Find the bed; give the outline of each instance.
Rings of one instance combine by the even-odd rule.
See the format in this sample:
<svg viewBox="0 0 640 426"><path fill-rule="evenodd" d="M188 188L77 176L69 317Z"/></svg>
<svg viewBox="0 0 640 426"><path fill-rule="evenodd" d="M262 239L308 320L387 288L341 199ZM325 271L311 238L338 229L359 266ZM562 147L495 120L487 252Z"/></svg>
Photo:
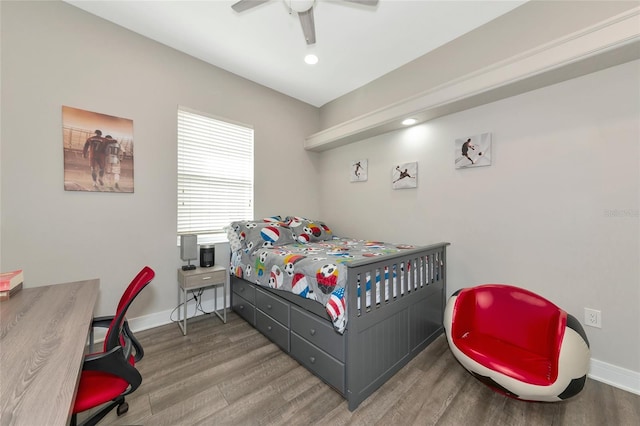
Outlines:
<svg viewBox="0 0 640 426"><path fill-rule="evenodd" d="M358 240L335 236L325 223L294 216L283 218L278 216L257 221L233 222L227 230L231 248L231 303L232 309L296 360L342 395L352 411L371 394L443 332L443 315L446 299L446 242L417 247L417 246Z"/></svg>

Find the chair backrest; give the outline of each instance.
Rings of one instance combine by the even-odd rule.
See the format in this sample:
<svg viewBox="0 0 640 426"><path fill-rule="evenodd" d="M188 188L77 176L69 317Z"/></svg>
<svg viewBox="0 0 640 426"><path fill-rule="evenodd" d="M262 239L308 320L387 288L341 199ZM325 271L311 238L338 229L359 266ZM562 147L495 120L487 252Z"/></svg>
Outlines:
<svg viewBox="0 0 640 426"><path fill-rule="evenodd" d="M108 329L104 342L104 352L108 351L119 345L123 345L122 336L122 327L123 327L127 310L137 295L152 281L155 276L155 272L149 267L145 266L136 276L127 287L120 300L115 314Z"/></svg>
<svg viewBox="0 0 640 426"><path fill-rule="evenodd" d="M499 284L491 284L465 289L459 294L455 309L462 315L456 315L456 321L454 333L458 336L468 332L490 335L500 340L541 355L552 357L556 356L563 336L566 323L566 312L544 298L528 290L512 286Z"/></svg>

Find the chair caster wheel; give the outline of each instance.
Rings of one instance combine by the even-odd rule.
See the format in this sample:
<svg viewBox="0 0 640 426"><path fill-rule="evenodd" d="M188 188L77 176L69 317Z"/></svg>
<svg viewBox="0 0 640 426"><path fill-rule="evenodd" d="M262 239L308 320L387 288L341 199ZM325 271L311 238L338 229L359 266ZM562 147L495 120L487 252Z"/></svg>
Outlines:
<svg viewBox="0 0 640 426"><path fill-rule="evenodd" d="M123 402L123 403L117 406L117 415L120 416L128 412L129 407L127 402Z"/></svg>

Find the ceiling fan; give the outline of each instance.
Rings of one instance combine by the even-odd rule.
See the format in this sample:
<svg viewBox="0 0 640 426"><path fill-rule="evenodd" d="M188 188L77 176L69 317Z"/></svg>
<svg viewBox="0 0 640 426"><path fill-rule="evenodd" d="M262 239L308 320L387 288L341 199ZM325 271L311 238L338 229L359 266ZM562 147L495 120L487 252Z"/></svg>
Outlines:
<svg viewBox="0 0 640 426"><path fill-rule="evenodd" d="M306 42L309 45L315 44L316 40L313 8L316 0L283 0L291 13L297 13L301 24ZM242 12L267 2L271 0L239 0L231 6L234 11L238 12ZM376 6L379 0L342 0L346 2L355 3L372 6Z"/></svg>

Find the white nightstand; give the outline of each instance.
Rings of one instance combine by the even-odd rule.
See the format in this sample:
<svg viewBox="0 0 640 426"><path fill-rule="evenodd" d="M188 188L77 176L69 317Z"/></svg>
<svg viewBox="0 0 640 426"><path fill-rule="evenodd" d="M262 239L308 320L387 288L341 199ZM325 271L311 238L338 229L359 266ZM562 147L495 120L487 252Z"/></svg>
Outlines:
<svg viewBox="0 0 640 426"><path fill-rule="evenodd" d="M184 271L180 267L178 270L178 304L183 303L183 317L182 321L178 321L178 326L181 328L183 335L187 335L187 293L201 288L210 287L214 288L214 313L226 324L226 303L227 299L226 290L226 281L227 271L225 267L217 265L206 268L197 267L196 269ZM217 307L217 291L220 286L222 287L224 303L221 314Z"/></svg>

